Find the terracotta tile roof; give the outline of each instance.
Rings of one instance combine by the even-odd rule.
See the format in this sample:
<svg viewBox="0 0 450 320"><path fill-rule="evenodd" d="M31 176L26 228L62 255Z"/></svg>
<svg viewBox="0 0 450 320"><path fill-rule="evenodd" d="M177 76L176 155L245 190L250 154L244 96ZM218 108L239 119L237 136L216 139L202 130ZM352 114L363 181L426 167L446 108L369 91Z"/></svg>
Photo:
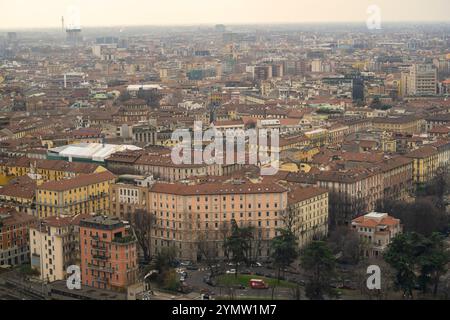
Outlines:
<svg viewBox="0 0 450 320"><path fill-rule="evenodd" d="M38 186L37 190L63 191L69 190L86 186L98 183L100 183L115 179L116 177L115 175L108 171L104 172L91 174L83 174L71 179L64 180L58 181L50 181Z"/></svg>
<svg viewBox="0 0 450 320"><path fill-rule="evenodd" d="M450 132L450 127L446 126L437 126L435 127L434 127L427 132L432 133L445 134L449 134Z"/></svg>
<svg viewBox="0 0 450 320"><path fill-rule="evenodd" d="M414 161L412 159L401 156L397 156L390 159L385 160L378 166L380 167L382 171L387 171L406 165L410 164Z"/></svg>
<svg viewBox="0 0 450 320"><path fill-rule="evenodd" d="M34 198L37 186L36 182L27 176L23 176L10 182L8 185L0 189L0 196L15 197L17 198L32 199Z"/></svg>
<svg viewBox="0 0 450 320"><path fill-rule="evenodd" d="M438 152L436 148L432 146L424 146L420 148L410 152L408 154L404 155L409 158L426 158L437 154Z"/></svg>
<svg viewBox="0 0 450 320"><path fill-rule="evenodd" d="M224 126L233 126L244 125L244 122L241 120L225 120L223 121L217 121L213 124L217 127Z"/></svg>
<svg viewBox="0 0 450 320"><path fill-rule="evenodd" d="M70 136L75 137L84 137L101 136L102 134L101 130L100 129L90 128L82 128L80 129L74 130L70 132Z"/></svg>
<svg viewBox="0 0 450 320"><path fill-rule="evenodd" d="M400 224L400 220L395 218L391 216L387 216L383 217L380 219L373 218L366 215L362 215L362 216L355 218L352 222L357 224L363 227L370 227L372 228L378 226L382 226L386 225L387 226L394 226Z"/></svg>
<svg viewBox="0 0 450 320"><path fill-rule="evenodd" d="M61 171L75 173L80 174L82 173L87 174L95 172L99 166L95 164L90 163L74 162L70 162L62 160L32 159L34 158L20 157L22 158L11 159L8 166L13 167L19 167L28 168L32 165L39 169Z"/></svg>
<svg viewBox="0 0 450 320"><path fill-rule="evenodd" d="M2 223L2 227L1 225L0 229L5 227L14 226L17 228L19 224L23 224L34 223L36 220L36 218L25 213L19 212L12 208L0 208L0 220Z"/></svg>
<svg viewBox="0 0 450 320"><path fill-rule="evenodd" d="M64 217L54 216L48 217L42 220L43 224L48 226L55 227L59 227L73 225L79 225L79 222L83 219L89 218L92 216L88 215L84 214L84 215L79 214L77 215L68 217Z"/></svg>
<svg viewBox="0 0 450 320"><path fill-rule="evenodd" d="M326 190L321 188L309 187L301 188L303 187L293 187L288 193L288 203L291 204L296 203L310 199L317 196L322 195L329 192Z"/></svg>
<svg viewBox="0 0 450 320"><path fill-rule="evenodd" d="M223 183L209 183L196 185L174 184L157 183L151 187L151 192L169 194L181 195L185 196L192 195L192 196L199 195L210 195L233 194L249 194L272 193L283 193L288 190L276 184L265 184L263 183L259 184L245 183L241 184Z"/></svg>

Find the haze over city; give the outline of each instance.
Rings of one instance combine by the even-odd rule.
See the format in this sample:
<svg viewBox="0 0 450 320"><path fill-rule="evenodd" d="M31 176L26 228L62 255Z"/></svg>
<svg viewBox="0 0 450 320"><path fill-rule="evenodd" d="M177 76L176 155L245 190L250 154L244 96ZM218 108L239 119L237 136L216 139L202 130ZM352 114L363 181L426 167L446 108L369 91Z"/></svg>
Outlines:
<svg viewBox="0 0 450 320"><path fill-rule="evenodd" d="M82 27L96 26L139 25L190 25L220 23L243 23L247 24L260 23L311 23L342 22L364 22L367 18L367 8L371 5L378 5L382 11L382 17L384 21L449 21L450 2L446 0L401 0L397 1L385 0L325 0L321 1L309 0L280 0L275 2L270 0L233 0L223 1L201 0L177 0L155 1L133 0L126 1L112 0L79 0L75 1L65 0L43 0L39 1L25 0L1 1L0 6L1 18L0 29L21 28L38 28L59 27L61 16L67 15L68 8L72 6L79 8Z"/></svg>

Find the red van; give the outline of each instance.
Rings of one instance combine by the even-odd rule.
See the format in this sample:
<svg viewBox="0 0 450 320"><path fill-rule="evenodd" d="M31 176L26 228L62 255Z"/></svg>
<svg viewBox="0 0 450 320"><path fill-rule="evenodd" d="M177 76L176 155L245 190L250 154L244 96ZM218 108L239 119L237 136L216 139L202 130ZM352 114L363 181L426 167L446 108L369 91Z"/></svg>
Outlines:
<svg viewBox="0 0 450 320"><path fill-rule="evenodd" d="M253 289L268 289L269 287L263 280L259 279L251 279L249 282L250 287Z"/></svg>

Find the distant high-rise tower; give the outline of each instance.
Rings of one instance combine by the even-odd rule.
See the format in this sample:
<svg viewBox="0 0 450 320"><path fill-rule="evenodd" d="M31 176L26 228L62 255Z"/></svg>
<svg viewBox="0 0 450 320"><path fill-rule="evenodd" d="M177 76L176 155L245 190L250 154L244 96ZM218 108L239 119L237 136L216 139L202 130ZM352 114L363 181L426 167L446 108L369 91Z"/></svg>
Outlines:
<svg viewBox="0 0 450 320"><path fill-rule="evenodd" d="M354 76L352 80L352 97L354 101L364 101L364 96L365 88L364 79L360 76Z"/></svg>
<svg viewBox="0 0 450 320"><path fill-rule="evenodd" d="M12 43L17 41L18 37L16 32L8 32L7 35L7 39L9 43Z"/></svg>
<svg viewBox="0 0 450 320"><path fill-rule="evenodd" d="M437 70L434 65L430 64L414 64L410 69L410 82L409 93L413 95L435 95L437 90Z"/></svg>
<svg viewBox="0 0 450 320"><path fill-rule="evenodd" d="M80 13L79 8L74 6L70 6L68 9L67 15L68 19L66 31L67 39L67 41L70 45L75 46L79 45L82 41L82 37L80 19Z"/></svg>
<svg viewBox="0 0 450 320"><path fill-rule="evenodd" d="M71 45L75 46L79 45L82 41L82 38L81 29L68 29L66 30L67 38L67 42Z"/></svg>

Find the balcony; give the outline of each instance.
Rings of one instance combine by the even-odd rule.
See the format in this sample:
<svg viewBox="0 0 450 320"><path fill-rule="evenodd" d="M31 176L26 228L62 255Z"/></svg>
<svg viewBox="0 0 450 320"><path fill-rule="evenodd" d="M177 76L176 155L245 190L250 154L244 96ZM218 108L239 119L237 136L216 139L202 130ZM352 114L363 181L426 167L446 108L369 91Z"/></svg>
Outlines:
<svg viewBox="0 0 450 320"><path fill-rule="evenodd" d="M117 244L127 244L134 243L136 240L137 239L133 236L127 236L125 237L118 237L113 239L112 242L112 243Z"/></svg>
<svg viewBox="0 0 450 320"><path fill-rule="evenodd" d="M95 280L100 283L108 284L106 283L108 283L108 279L106 278L96 278Z"/></svg>
<svg viewBox="0 0 450 320"><path fill-rule="evenodd" d="M96 254L98 255L94 255L91 257L95 260L97 260L106 261L110 259L110 256L108 255L100 255Z"/></svg>
<svg viewBox="0 0 450 320"><path fill-rule="evenodd" d="M114 273L114 270L112 268L104 266L89 264L88 262L88 268L91 269L108 273Z"/></svg>
<svg viewBox="0 0 450 320"><path fill-rule="evenodd" d="M93 243L92 246L93 249L103 251L107 251L107 247L100 245L97 243Z"/></svg>

